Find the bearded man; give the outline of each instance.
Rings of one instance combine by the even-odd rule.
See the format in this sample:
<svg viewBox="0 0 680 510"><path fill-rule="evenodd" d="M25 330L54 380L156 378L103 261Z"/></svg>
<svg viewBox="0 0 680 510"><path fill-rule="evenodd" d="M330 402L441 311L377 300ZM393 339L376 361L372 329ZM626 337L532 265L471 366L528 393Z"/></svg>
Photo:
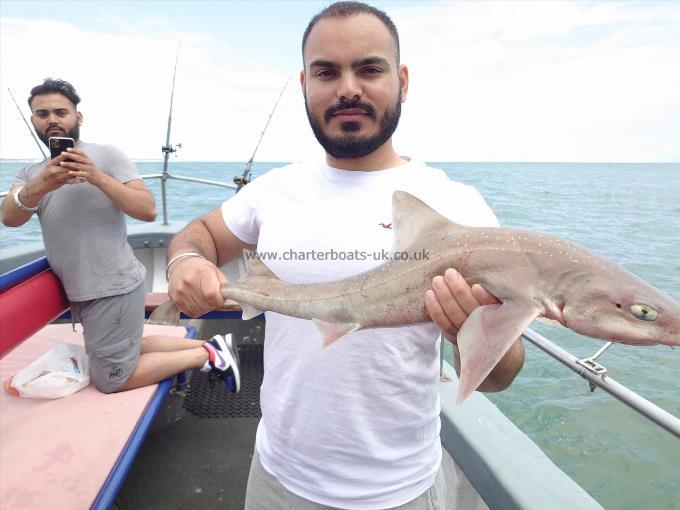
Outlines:
<svg viewBox="0 0 680 510"><path fill-rule="evenodd" d="M184 312L195 317L222 304L219 285L227 280L217 267L238 256L244 248L281 255L290 252L382 253L392 246L392 195L395 190L406 190L452 220L465 225L498 226L496 218L476 189L449 180L443 172L396 153L391 140L408 94L409 76L407 67L400 63L398 31L385 13L360 2L333 3L310 21L302 40L303 67L299 79L310 124L325 153L325 161L298 163L275 169L256 179L219 208L190 223L170 244L169 294ZM444 508L445 487L441 466L438 336L441 330L452 343L467 316L480 304L493 303L494 298L477 286L472 290L457 272L449 270L433 279L433 289L422 296L433 322L402 327L359 330L323 350L318 330L312 322L267 311L264 350L265 369L261 393L262 418L259 424L246 497L246 509L409 509ZM385 261L370 257L339 257L335 260L294 260L283 256L267 258L267 265L280 279L297 284L335 280L367 271ZM496 392L507 387L523 365L524 351L518 340L479 389Z"/></svg>
<svg viewBox="0 0 680 510"><path fill-rule="evenodd" d="M191 368L199 368L224 380L229 391L238 391L240 384L237 354L229 338L217 336L207 342L174 337L150 336L142 338L144 321L145 268L135 257L127 241L125 215L144 221L153 221L156 216L154 197L145 186L134 163L114 146L89 143L79 140L83 115L77 108L80 98L69 82L49 78L32 89L28 101L32 112L31 121L41 141L49 147L49 137L70 137L76 145L57 156L19 170L14 184L0 206L3 224L12 227L23 225L37 212L40 220L47 258L52 270L62 283L70 303L73 318L82 324L85 346L90 363L90 376L99 390L106 393L132 389L155 383Z"/></svg>

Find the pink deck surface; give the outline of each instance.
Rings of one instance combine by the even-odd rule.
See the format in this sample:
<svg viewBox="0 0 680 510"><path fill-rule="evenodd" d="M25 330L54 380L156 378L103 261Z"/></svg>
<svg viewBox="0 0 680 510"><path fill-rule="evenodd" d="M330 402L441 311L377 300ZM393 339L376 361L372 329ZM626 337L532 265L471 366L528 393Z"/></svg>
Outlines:
<svg viewBox="0 0 680 510"><path fill-rule="evenodd" d="M156 389L157 385L120 393L105 395L90 386L70 396L56 400L41 400L16 397L0 388L0 509L85 509L91 506L143 413ZM3 382L15 372L27 365L57 343L82 344L81 326L75 334L69 324L49 325L15 349L0 361L0 377ZM179 327L146 325L144 335L159 334L185 337L186 329Z"/></svg>

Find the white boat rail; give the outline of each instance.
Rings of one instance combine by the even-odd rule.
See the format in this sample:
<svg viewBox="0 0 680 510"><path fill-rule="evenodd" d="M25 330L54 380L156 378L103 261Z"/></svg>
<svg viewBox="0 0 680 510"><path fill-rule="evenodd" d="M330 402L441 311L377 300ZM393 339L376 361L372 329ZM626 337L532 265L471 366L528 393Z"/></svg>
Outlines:
<svg viewBox="0 0 680 510"><path fill-rule="evenodd" d="M170 173L166 171L159 174L149 174L141 175L141 179L160 179L164 182L171 179L191 182L215 186L236 190L239 186L231 183L205 179L170 174ZM165 188L163 187L161 191L163 202L163 209L165 213L167 210ZM3 198L9 194L9 190L0 192L0 198ZM167 218L164 213L164 224L167 224Z"/></svg>
<svg viewBox="0 0 680 510"><path fill-rule="evenodd" d="M166 186L166 182L171 179L176 180L196 183L232 189L236 191L240 187L235 184L224 182L170 174L167 169L167 151L162 174L147 174L140 176L144 179L150 180L153 179L161 179L161 185L162 210L163 216L163 225L168 225L167 205Z"/></svg>

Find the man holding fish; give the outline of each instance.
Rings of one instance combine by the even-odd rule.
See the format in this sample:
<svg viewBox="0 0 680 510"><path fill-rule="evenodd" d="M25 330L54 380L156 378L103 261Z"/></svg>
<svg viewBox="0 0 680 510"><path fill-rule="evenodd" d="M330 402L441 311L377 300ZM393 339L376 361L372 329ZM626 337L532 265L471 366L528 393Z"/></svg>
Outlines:
<svg viewBox="0 0 680 510"><path fill-rule="evenodd" d="M469 286L456 270L450 269L432 279L432 288L420 296L433 322L360 330L359 324L331 324L267 312L264 379L261 390L262 419L259 425L246 499L246 509L386 509L445 508L445 489L441 466L438 336L441 330L455 345L457 332L474 308L498 301L479 285ZM400 63L398 34L393 22L381 11L360 2L339 2L326 8L310 22L302 40L304 70L299 77L311 128L327 154L324 162L298 163L274 170L254 181L219 208L192 222L172 240L168 250L169 293L172 300L188 315L197 316L223 304L220 286L228 280L217 268L249 248L272 254L288 252L383 253L399 243L392 225L392 194L399 189L407 191L457 223L474 226L498 226L494 214L474 188L450 181L443 172L398 155L391 142L409 86L408 68ZM282 281L296 283L317 283L347 278L380 265L385 260L339 257L335 260L288 260L273 256L265 264ZM506 389L524 364L524 349L517 339L478 388L486 392ZM349 333L347 337L322 350L321 330L328 343ZM388 291L407 293L407 288Z"/></svg>

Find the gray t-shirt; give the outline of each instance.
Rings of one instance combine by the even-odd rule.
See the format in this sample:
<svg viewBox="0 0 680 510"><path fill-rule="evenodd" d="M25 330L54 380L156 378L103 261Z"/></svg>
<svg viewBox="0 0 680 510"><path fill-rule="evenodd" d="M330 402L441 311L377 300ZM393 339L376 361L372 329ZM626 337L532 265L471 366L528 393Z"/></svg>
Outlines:
<svg viewBox="0 0 680 510"><path fill-rule="evenodd" d="M67 184L45 195L39 204L38 214L41 224L47 259L52 269L61 281L70 301L83 301L128 293L144 281L145 268L136 258L127 240L125 214L98 188L86 182L75 184ZM83 150L93 161L97 168L123 183L141 178L135 164L118 149L112 146L79 142L77 148ZM49 160L23 168L16 173L17 184L25 184L39 173Z"/></svg>

